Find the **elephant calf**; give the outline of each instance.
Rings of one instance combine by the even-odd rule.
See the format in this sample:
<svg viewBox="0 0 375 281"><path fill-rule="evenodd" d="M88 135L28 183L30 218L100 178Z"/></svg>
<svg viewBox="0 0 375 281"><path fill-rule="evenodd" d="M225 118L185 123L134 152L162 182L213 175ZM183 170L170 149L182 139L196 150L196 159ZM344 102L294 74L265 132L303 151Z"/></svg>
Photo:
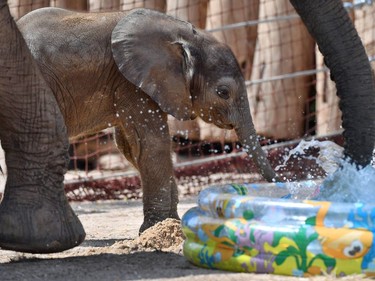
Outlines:
<svg viewBox="0 0 375 281"><path fill-rule="evenodd" d="M152 10L138 9L128 12L100 13L79 13L56 8L45 8L31 12L18 21L18 25L44 77L54 94L64 118L70 138L97 132L111 126L116 128L115 135L117 146L140 173L143 188L144 220L140 232L166 218L178 218L177 209L178 195L170 153L171 142L167 121L168 113L180 120L189 120L199 116L207 122L216 124L219 128L234 129L245 149L254 160L263 176L269 181L274 180L276 176L257 140L257 136L251 118L244 79L235 57L229 48L216 40L209 34L196 28L190 24Z"/></svg>
<svg viewBox="0 0 375 281"><path fill-rule="evenodd" d="M196 29L192 25L159 13L141 9L126 13L81 14L58 9L43 9L30 13L20 20L19 25L29 47L28 49L10 14L6 0L0 0L0 52L0 138L7 157L8 176L4 197L0 205L0 248L31 252L46 252L61 251L78 245L85 237L83 227L68 204L63 187L63 176L66 170L68 141L64 120L71 137L94 132L115 125L117 145L140 172L144 193L144 220L141 231L166 217L177 217L177 190L173 175L167 119L167 113L181 120L193 119L197 116L222 128L235 129L246 150L254 159L266 179L273 180L275 175L258 143L250 114L244 81L237 63L231 51L208 34ZM375 85L368 58L352 23L340 0L290 0L316 40L336 83L342 111L346 154L360 167L370 164L375 141L374 99Z"/></svg>

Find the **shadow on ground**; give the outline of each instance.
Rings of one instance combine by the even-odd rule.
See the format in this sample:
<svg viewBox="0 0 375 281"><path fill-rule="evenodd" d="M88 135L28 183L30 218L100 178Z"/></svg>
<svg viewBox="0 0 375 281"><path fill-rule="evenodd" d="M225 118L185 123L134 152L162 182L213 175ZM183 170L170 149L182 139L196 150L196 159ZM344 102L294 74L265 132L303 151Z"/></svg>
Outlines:
<svg viewBox="0 0 375 281"><path fill-rule="evenodd" d="M56 281L79 280L83 281L90 280L164 280L190 276L189 281L192 276L212 274L222 274L226 272L215 270L208 270L196 267L188 262L183 256L174 253L154 252L140 252L131 254L103 254L91 256L83 256L53 259L31 258L23 258L0 265L0 280L5 281L12 280L54 280Z"/></svg>

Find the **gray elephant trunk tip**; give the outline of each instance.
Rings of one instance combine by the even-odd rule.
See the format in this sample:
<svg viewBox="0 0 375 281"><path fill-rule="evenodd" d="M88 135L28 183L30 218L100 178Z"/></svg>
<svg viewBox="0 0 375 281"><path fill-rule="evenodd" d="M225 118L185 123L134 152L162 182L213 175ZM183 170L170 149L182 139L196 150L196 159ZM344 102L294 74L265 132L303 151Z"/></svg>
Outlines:
<svg viewBox="0 0 375 281"><path fill-rule="evenodd" d="M258 143L251 146L248 144L243 145L243 151L245 151L254 162L257 166L261 175L269 182L279 182L281 181L274 170L271 166L267 158L266 154L260 145Z"/></svg>

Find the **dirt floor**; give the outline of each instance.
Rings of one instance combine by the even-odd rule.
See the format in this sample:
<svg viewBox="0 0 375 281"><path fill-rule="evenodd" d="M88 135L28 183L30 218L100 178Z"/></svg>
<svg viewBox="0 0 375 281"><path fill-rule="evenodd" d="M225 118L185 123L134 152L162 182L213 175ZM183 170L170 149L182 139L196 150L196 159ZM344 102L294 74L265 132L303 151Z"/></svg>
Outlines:
<svg viewBox="0 0 375 281"><path fill-rule="evenodd" d="M139 237L138 230L142 221L142 206L140 201L106 201L90 203L91 202L74 203L73 207L84 225L87 235L86 241L80 246L62 253L56 254L33 255L0 250L0 281L15 280L51 280L62 281L78 280L82 281L111 280L115 281L124 280L216 280L312 280L317 281L337 279L331 276L323 276L311 278L296 278L284 276L236 273L198 268L187 261L181 254L182 236L178 221L170 220L163 223ZM186 198L179 204L179 211L180 215L195 205L196 198ZM343 277L339 280L371 280L359 276Z"/></svg>

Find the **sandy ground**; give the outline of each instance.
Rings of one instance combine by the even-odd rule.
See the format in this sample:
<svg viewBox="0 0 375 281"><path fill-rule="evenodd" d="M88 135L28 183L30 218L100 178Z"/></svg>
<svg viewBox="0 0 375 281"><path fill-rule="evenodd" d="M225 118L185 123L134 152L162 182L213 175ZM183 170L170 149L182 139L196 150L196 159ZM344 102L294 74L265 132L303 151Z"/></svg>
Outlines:
<svg viewBox="0 0 375 281"><path fill-rule="evenodd" d="M160 225L139 237L138 230L142 221L142 206L140 201L104 201L106 202L92 202L74 203L73 207L84 225L87 235L86 241L80 246L62 253L56 254L33 255L0 250L0 281L15 280L50 280L63 281L78 280L82 281L111 280L115 281L124 280L223 280L312 280L316 281L337 279L331 276L323 276L311 278L296 278L285 276L236 273L199 268L189 263L183 256L181 252L182 239L179 224L175 221L171 220ZM179 211L180 215L195 205L195 198L186 198L179 204ZM359 275L350 277L340 278L340 280L367 280Z"/></svg>

